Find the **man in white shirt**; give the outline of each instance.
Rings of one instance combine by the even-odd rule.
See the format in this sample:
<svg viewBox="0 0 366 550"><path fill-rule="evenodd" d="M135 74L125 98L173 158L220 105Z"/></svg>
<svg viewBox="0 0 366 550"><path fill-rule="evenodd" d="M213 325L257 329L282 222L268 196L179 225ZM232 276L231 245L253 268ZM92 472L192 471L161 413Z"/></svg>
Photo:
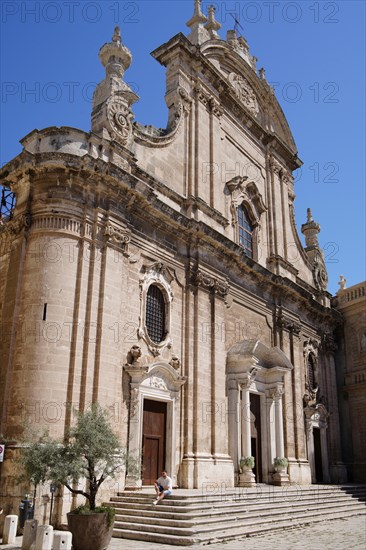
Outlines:
<svg viewBox="0 0 366 550"><path fill-rule="evenodd" d="M166 471L165 470L161 472L161 477L158 478L155 483L155 489L157 498L153 501L153 505L157 505L164 497L172 494L172 481L170 477L168 476Z"/></svg>

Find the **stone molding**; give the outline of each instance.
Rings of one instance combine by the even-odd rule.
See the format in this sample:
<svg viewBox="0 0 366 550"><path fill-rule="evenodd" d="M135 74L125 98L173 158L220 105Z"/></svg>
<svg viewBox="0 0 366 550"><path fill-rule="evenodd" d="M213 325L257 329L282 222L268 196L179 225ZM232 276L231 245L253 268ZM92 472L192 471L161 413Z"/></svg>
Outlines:
<svg viewBox="0 0 366 550"><path fill-rule="evenodd" d="M198 270L191 273L191 284L196 287L199 287L212 293L222 298L226 298L229 292L230 287L227 281L223 281L212 276L200 270Z"/></svg>
<svg viewBox="0 0 366 550"><path fill-rule="evenodd" d="M276 322L277 326L281 329L287 330L287 331L296 336L299 336L302 326L301 328L301 323L299 323L285 316L281 310L277 315Z"/></svg>
<svg viewBox="0 0 366 550"><path fill-rule="evenodd" d="M172 344L171 335L171 309L174 295L171 284L175 276L171 269L161 262L156 262L151 265L147 265L143 266L143 274L139 281L140 289L140 305L139 326L137 332L138 338L143 340L154 357L158 357L164 348L171 348ZM163 293L165 302L165 336L162 342L157 343L152 341L148 333L145 320L146 312L146 303L147 291L151 284L156 284Z"/></svg>
<svg viewBox="0 0 366 550"><path fill-rule="evenodd" d="M337 351L338 347L332 334L326 331L323 335L321 344L321 348L325 354L333 354Z"/></svg>

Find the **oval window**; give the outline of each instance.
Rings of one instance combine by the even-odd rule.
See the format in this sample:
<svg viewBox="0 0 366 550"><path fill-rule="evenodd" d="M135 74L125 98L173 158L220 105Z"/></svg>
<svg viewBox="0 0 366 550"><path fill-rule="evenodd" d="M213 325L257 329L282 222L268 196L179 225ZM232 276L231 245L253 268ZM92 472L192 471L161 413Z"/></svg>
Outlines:
<svg viewBox="0 0 366 550"><path fill-rule="evenodd" d="M165 324L166 313L165 310L165 302L163 293L157 285L151 284L148 289L146 303L146 327L149 338L155 343L160 343L164 340L166 335Z"/></svg>

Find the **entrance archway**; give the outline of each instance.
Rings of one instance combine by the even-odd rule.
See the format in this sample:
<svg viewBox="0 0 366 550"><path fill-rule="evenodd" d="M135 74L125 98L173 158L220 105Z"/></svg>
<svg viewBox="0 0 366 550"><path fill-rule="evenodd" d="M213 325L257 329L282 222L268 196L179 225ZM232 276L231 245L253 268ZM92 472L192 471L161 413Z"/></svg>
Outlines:
<svg viewBox="0 0 366 550"><path fill-rule="evenodd" d="M324 404L320 403L314 405L309 405L304 408L306 431L306 435L308 458L311 470L312 479L312 483L330 483L327 443L327 421L329 414Z"/></svg>
<svg viewBox="0 0 366 550"><path fill-rule="evenodd" d="M160 361L150 365L143 366L136 360L131 364L126 365L125 369L130 376L129 432L128 452L131 457L139 458L141 462L140 474L135 473L126 475L126 487L135 488L154 483L163 468L168 469L174 484L176 483L177 437L177 420L180 416L180 401L181 387L187 380L176 371L170 364Z"/></svg>
<svg viewBox="0 0 366 550"><path fill-rule="evenodd" d="M272 483L273 463L275 457L284 457L284 441L282 399L282 395L284 391L284 375L292 370L293 366L282 350L276 347L269 348L258 340L247 340L234 344L228 352L226 374L227 380L229 411L229 446L230 454L234 464L236 485L239 481L240 457L254 456L256 482ZM283 479L284 484L288 479L287 474Z"/></svg>

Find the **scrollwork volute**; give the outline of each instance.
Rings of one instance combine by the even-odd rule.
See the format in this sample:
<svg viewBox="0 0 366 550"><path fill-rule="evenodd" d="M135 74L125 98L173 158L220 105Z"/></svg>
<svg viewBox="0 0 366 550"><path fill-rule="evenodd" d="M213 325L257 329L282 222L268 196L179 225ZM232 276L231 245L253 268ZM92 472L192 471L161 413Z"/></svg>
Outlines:
<svg viewBox="0 0 366 550"><path fill-rule="evenodd" d="M214 277L209 274L207 274L200 270L198 270L191 273L191 284L194 286L200 287L221 297L225 298L229 292L230 288L228 283L226 281L222 281Z"/></svg>
<svg viewBox="0 0 366 550"><path fill-rule="evenodd" d="M107 107L107 115L109 123L115 135L116 141L120 142L122 145L126 145L131 138L133 129L132 123L134 116L126 101L121 97L112 96L108 102Z"/></svg>
<svg viewBox="0 0 366 550"><path fill-rule="evenodd" d="M129 250L129 246L131 239L130 233L122 228L117 226L108 221L104 229L104 236L106 240L113 244L122 248L122 252L128 255Z"/></svg>
<svg viewBox="0 0 366 550"><path fill-rule="evenodd" d="M328 286L328 276L323 256L321 252L317 252L314 257L313 270L313 275L314 281L316 286L319 290L326 291Z"/></svg>

